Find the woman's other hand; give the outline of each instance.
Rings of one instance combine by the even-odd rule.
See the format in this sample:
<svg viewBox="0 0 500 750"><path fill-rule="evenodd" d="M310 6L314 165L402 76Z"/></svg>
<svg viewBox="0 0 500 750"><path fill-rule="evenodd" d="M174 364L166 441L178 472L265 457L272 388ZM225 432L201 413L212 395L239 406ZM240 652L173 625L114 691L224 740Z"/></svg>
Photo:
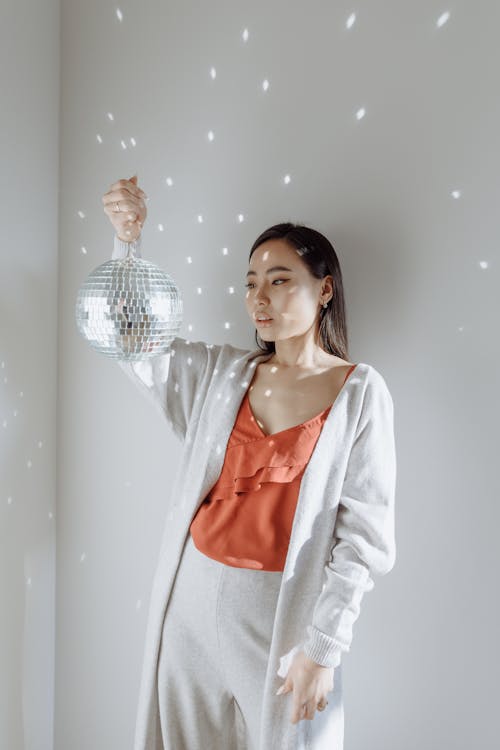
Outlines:
<svg viewBox="0 0 500 750"><path fill-rule="evenodd" d="M277 694L285 694L293 690L293 702L291 718L291 723L295 724L302 719L313 720L316 711L327 705L326 695L328 691L333 691L334 683L334 668L321 666L312 660L302 651L298 651L295 655L288 671L285 681L279 690Z"/></svg>

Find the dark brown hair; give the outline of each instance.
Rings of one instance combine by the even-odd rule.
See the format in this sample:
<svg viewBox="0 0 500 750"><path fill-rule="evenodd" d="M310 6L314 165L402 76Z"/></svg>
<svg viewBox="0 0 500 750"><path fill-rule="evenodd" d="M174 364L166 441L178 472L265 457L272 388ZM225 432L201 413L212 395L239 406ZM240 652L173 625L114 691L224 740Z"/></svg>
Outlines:
<svg viewBox="0 0 500 750"><path fill-rule="evenodd" d="M330 241L318 231L303 225L287 222L274 225L263 232L255 241L250 251L249 260L259 245L270 239L283 239L293 248L299 249L301 257L312 275L317 279L321 279L330 274L333 279L333 296L326 308L321 307L319 331L322 347L329 353L344 359L348 359L347 325L346 321L345 304L341 270L337 255ZM275 342L259 340L257 328L255 334L257 346L266 353L275 353Z"/></svg>

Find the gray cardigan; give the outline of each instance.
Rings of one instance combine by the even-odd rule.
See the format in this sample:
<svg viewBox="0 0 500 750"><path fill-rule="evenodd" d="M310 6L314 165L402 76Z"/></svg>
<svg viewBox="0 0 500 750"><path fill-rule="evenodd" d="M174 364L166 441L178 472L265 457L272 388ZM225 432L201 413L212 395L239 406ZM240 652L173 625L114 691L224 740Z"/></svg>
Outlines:
<svg viewBox="0 0 500 750"><path fill-rule="evenodd" d="M393 401L383 376L371 364L359 363L343 386L329 413L302 478L277 607L263 696L260 750L343 749L342 653L350 650L353 626L359 615L362 595L373 588L373 575L384 575L393 568L396 554L394 512L396 476ZM166 519L150 601L136 727L134 750L164 750L160 729L156 683L156 669L165 610L192 518L221 473L228 440L256 366L271 355L235 347L229 344L217 345L175 337L167 353L138 363L116 362L158 409L184 447L166 506ZM323 712L317 712L314 719L291 724L291 694L275 696L295 653L300 649L322 666L335 667L333 692L328 693L329 704ZM115 236L113 259L123 259L129 247ZM140 238L133 245L136 257L141 257Z"/></svg>

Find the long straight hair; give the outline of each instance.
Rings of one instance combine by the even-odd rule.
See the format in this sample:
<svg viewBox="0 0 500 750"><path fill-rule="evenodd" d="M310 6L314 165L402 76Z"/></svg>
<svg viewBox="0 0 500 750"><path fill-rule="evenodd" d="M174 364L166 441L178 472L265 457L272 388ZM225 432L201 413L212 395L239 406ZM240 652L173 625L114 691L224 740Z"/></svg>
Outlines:
<svg viewBox="0 0 500 750"><path fill-rule="evenodd" d="M329 274L333 279L333 296L326 309L322 307L319 314L320 320L319 333L323 349L329 353L344 359L348 359L348 341L344 294L341 270L337 255L330 241L319 232L304 225L287 222L274 225L261 233L252 246L249 256L249 261L257 247L269 239L284 239L292 248L296 248L311 274L317 279L322 279ZM275 353L275 343L271 341L265 341L261 339L256 328L255 337L258 348L267 353Z"/></svg>

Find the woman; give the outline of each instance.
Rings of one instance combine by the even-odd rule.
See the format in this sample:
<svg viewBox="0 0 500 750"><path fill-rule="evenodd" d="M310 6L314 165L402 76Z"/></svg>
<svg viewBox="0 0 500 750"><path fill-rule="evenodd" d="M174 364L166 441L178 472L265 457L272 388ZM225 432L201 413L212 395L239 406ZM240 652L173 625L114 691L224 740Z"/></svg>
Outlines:
<svg viewBox="0 0 500 750"><path fill-rule="evenodd" d="M159 409L184 445L173 486L150 603L134 750L273 750L282 748L332 750L343 749L342 653L349 650L362 595L373 588L372 574L387 574L395 562L394 509L396 470L392 399L382 375L370 364L349 362L341 271L334 248L322 234L306 227L283 223L264 232L251 247L247 277L246 309L256 330L257 350L243 350L228 344L216 346L175 337L168 353L137 363L118 363ZM146 216L146 197L134 178L115 182L103 197L104 209L116 231L113 259L123 258L130 247L140 258L140 236Z"/></svg>

